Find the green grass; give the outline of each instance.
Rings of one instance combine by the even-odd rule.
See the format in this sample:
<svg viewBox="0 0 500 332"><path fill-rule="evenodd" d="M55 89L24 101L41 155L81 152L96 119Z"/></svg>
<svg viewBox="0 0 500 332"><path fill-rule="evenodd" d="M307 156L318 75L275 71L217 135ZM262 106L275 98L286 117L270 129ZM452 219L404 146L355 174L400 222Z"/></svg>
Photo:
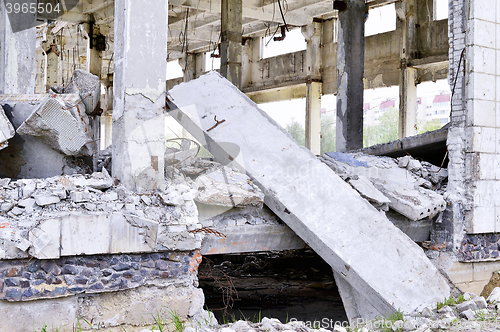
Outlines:
<svg viewBox="0 0 500 332"><path fill-rule="evenodd" d="M437 310L439 310L445 306L451 306L459 304L465 301L463 294L460 294L457 300L451 295L447 298L444 299L444 301L440 302L437 303Z"/></svg>
<svg viewBox="0 0 500 332"><path fill-rule="evenodd" d="M174 325L175 331L179 332L183 332L185 330L185 326L183 321L182 321L176 311L170 310L169 312L170 318L172 322ZM160 332L164 332L164 323L161 322L161 319L159 314L158 313L156 317L154 316L158 329Z"/></svg>

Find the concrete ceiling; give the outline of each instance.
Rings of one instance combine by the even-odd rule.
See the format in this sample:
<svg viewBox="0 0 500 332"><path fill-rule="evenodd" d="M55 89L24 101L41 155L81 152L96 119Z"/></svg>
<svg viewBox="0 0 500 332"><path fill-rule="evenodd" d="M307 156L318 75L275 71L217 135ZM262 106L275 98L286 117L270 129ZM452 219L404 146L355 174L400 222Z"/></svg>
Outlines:
<svg viewBox="0 0 500 332"><path fill-rule="evenodd" d="M180 58L185 50L192 53L206 52L214 49L219 41L220 33L220 16L221 0L169 0L169 28L168 32L169 44L169 60ZM243 0L243 38L253 37L272 36L276 30L279 36L278 27L284 23L277 0ZM326 20L337 16L337 11L333 9L333 0L281 0L281 5L286 23L290 28L304 26L316 20ZM87 22L93 17L96 24L110 25L110 32L107 38L113 39L114 0L65 0L66 3L75 7L63 17L64 20L76 23ZM367 5L371 8L402 0L365 0Z"/></svg>

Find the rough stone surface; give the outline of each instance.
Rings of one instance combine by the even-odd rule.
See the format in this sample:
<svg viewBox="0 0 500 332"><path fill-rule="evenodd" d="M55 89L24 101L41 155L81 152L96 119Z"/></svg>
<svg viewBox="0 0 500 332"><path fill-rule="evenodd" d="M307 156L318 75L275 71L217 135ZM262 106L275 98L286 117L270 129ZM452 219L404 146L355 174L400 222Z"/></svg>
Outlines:
<svg viewBox="0 0 500 332"><path fill-rule="evenodd" d="M2 262L0 270L0 283L4 285L0 289L0 300L13 301L28 301L44 298L57 298L77 294L86 294L108 292L134 288L154 282L165 280L176 280L189 277L189 274L195 272L199 262L195 251L185 252L170 252L166 251L155 255L147 254L123 255L104 255L62 258L57 260L31 260L28 265L16 260ZM158 273L165 270L171 273Z"/></svg>

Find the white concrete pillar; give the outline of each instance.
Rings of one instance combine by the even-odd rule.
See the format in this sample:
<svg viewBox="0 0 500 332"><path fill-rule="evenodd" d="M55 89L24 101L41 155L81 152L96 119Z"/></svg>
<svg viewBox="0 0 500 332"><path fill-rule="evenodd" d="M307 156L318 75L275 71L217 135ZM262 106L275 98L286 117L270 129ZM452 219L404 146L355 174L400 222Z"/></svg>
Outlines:
<svg viewBox="0 0 500 332"><path fill-rule="evenodd" d="M241 87L242 45L242 0L222 0L221 5L221 75L228 79L232 83L239 88Z"/></svg>
<svg viewBox="0 0 500 332"><path fill-rule="evenodd" d="M312 151L315 155L319 155L321 152L321 105L322 83L318 82L311 82L306 84L307 85L306 104L306 112L305 139L306 147Z"/></svg>
<svg viewBox="0 0 500 332"><path fill-rule="evenodd" d="M8 14L5 8L4 1L0 1L0 94L33 94L35 87L36 63L36 28L32 28L13 33Z"/></svg>
<svg viewBox="0 0 500 332"><path fill-rule="evenodd" d="M307 42L306 57L305 65L307 74L306 93L306 107L305 130L305 141L306 147L312 151L316 155L320 155L321 145L321 98L322 90L321 75L322 53L321 47L322 37L322 27L321 23L314 22L301 28L302 34Z"/></svg>
<svg viewBox="0 0 500 332"><path fill-rule="evenodd" d="M415 57L417 36L416 38L417 11L416 8L417 0L407 0L397 4L398 11L405 14L399 16L401 20L400 65L401 69L399 85L400 91L398 137L402 138L415 135L417 131L416 124L416 69L408 67L408 62Z"/></svg>
<svg viewBox="0 0 500 332"><path fill-rule="evenodd" d="M405 137L417 135L417 119L416 115L417 103L417 89L416 85L417 69L408 67L401 71L401 76L399 88L400 88L399 95L400 100L399 103L399 126L398 128L399 138L403 138Z"/></svg>
<svg viewBox="0 0 500 332"><path fill-rule="evenodd" d="M148 0L137 1L133 0L115 0L115 35L114 44L115 50L113 125L113 176L117 178L130 190L146 191L164 188L164 164L165 142L164 119L166 83L168 12L168 1Z"/></svg>

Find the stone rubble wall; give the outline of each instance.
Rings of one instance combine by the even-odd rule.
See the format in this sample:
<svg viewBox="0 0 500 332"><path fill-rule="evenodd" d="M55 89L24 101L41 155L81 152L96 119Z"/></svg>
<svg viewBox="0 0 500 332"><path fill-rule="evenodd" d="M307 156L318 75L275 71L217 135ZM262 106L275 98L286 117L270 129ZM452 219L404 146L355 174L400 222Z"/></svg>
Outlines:
<svg viewBox="0 0 500 332"><path fill-rule="evenodd" d="M6 260L0 261L0 300L15 301L26 301L50 298L55 298L81 294L91 294L130 289L149 284L160 284L166 280L186 278L192 273L196 272L201 259L200 251L178 252L164 252L149 254L123 255L103 255L72 257L67 257L56 260Z"/></svg>

